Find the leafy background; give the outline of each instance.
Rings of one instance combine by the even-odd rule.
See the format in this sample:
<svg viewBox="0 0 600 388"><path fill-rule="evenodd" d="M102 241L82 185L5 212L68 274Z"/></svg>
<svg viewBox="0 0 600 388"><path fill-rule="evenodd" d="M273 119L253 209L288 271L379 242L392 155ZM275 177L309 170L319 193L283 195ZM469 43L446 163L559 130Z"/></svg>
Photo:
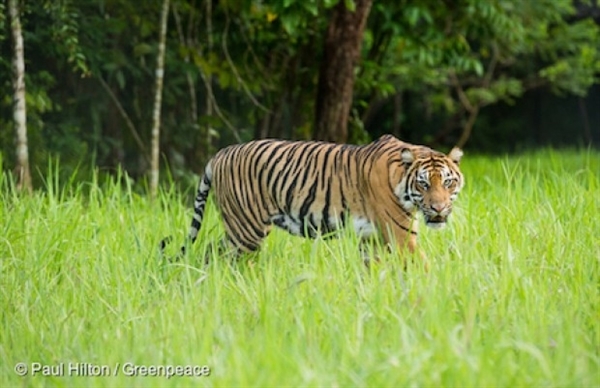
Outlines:
<svg viewBox="0 0 600 388"><path fill-rule="evenodd" d="M388 132L409 141L444 148L461 141L461 133L469 126L472 130L465 147L472 152L495 153L546 145L598 144L600 137L600 100L599 8L597 1L546 0L446 1L375 1L369 16L356 81L348 142L361 143ZM163 157L176 177L199 170L217 148L236 141L264 137L312 139L317 80L322 53L323 39L335 0L237 1L176 0L172 2L169 16L161 136ZM75 171L98 167L107 172L121 166L133 177L141 177L147 170L160 3L118 0L63 0L55 1L22 2L25 45L29 139L34 177L40 182L36 170L44 169L49 156L59 156L67 178ZM14 164L10 64L11 42L4 1L0 18L0 89L0 151L9 170ZM346 7L353 8L353 1L345 0Z"/></svg>

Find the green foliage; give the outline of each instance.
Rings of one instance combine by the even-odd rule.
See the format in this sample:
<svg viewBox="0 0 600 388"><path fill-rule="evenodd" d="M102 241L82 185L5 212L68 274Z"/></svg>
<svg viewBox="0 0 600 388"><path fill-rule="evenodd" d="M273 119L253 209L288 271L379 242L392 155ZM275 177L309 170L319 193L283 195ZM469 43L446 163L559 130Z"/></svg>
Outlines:
<svg viewBox="0 0 600 388"><path fill-rule="evenodd" d="M216 256L207 269L200 264L205 253L216 254L210 244L223 230L211 201L199 240L185 260L170 264L157 256L157 242L169 233L181 242L191 216L190 204L194 187L183 194L168 189L156 202L135 193L127 180L103 182L96 174L89 183L59 182L55 175L47 175L44 190L23 198L14 193L5 174L0 175L0 267L1 277L0 386L54 386L315 386L595 386L598 381L598 279L600 275L597 246L598 217L590 216L590 209L598 208L600 154L592 151L544 151L508 158L468 156L461 165L468 181L445 231L421 230L420 243L433 265L427 275L412 265L405 272L398 257L375 246L383 261L367 271L357 251L357 238L350 232L330 241L298 239L278 230L268 237L261 252L232 265ZM209 377L127 377L121 369L117 377L17 376L13 369L17 362L52 364L75 362L114 366L130 362L139 365L209 365L211 372Z"/></svg>
<svg viewBox="0 0 600 388"><path fill-rule="evenodd" d="M571 21L567 20L575 11L570 0L518 2L506 0L502 1L468 1L442 6L434 2L397 1L394 5L375 4L370 20L370 28L365 41L368 54L363 63L361 76L357 85L360 96L371 95L377 90L377 98L386 98L401 90L418 92L437 111L452 113L466 108L459 99L448 100L449 85L463 89L471 105L485 106L502 101L513 102L528 89L548 84L556 91L582 95L596 82L600 60L598 49L598 26L591 20ZM456 75L457 81L453 86L451 74Z"/></svg>
<svg viewBox="0 0 600 388"><path fill-rule="evenodd" d="M591 18L576 19L577 11L572 0L498 1L465 0L450 2L402 0L374 1L364 37L362 58L357 67L349 139L360 142L394 131L400 122L407 140L419 143L441 137L444 143L454 142L471 109L502 103L518 104L526 91L547 86L557 94L583 96L597 83L600 66L599 28ZM168 29L162 115L161 146L167 159L178 168L198 171L219 146L260 137L307 138L311 137L324 38L332 10L342 0L228 1L217 2L174 0ZM158 2L134 2L126 0L46 0L39 2L22 1L26 65L27 100L34 170L50 155L62 154L63 164L94 164L111 169L121 166L137 178L147 169L136 132L144 145L149 143L159 8ZM7 156L5 166L12 168L11 82L10 55L0 56L0 111L1 151ZM12 52L4 2L0 2L0 43L4 53ZM401 106L391 106L398 96L407 97ZM440 137L432 131L439 129L448 133ZM342 1L351 10L354 1Z"/></svg>
<svg viewBox="0 0 600 388"><path fill-rule="evenodd" d="M553 59L553 63L540 70L540 76L549 80L556 91L569 93L584 96L590 86L598 81L598 75L600 71L600 33L597 25L591 20L584 20L573 24L563 24L552 29L549 46L544 48L543 55Z"/></svg>
<svg viewBox="0 0 600 388"><path fill-rule="evenodd" d="M4 41L6 38L6 23L7 17L6 4L4 1L0 2L0 42Z"/></svg>
<svg viewBox="0 0 600 388"><path fill-rule="evenodd" d="M79 25L78 21L80 14L75 10L71 1L65 0L56 1L51 0L43 2L43 8L51 17L53 23L50 28L52 38L56 45L58 53L67 57L67 62L72 65L72 69L77 72L81 72L84 75L88 75L89 71L86 60L79 42L78 36Z"/></svg>

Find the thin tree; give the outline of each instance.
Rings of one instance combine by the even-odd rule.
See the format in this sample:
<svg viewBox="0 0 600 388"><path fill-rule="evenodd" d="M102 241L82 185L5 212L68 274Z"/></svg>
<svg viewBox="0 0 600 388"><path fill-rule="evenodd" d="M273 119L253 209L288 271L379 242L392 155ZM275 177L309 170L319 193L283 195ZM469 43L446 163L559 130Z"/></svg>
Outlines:
<svg viewBox="0 0 600 388"><path fill-rule="evenodd" d="M346 142L348 138L347 124L352 103L355 78L355 67L359 62L364 30L372 4L372 0L354 0L354 11L347 7L347 1L340 0L334 9L327 30L323 50L323 57L320 68L315 113L315 125L313 137L318 140L337 142Z"/></svg>
<svg viewBox="0 0 600 388"><path fill-rule="evenodd" d="M18 0L8 0L8 5L13 43L13 56L12 60L13 74L12 82L14 91L13 98L14 102L13 107L13 114L16 131L16 153L17 161L16 165L17 183L17 190L23 190L32 191L31 173L30 172L28 148L27 136L25 75L24 54L24 48L22 30L20 19Z"/></svg>
<svg viewBox="0 0 600 388"><path fill-rule="evenodd" d="M164 0L161 13L159 42L157 58L155 96L153 112L153 124L151 134L151 150L150 193L153 199L156 195L158 186L159 172L159 151L160 129L160 119L162 95L164 72L164 61L166 41L167 20L169 9L169 0Z"/></svg>

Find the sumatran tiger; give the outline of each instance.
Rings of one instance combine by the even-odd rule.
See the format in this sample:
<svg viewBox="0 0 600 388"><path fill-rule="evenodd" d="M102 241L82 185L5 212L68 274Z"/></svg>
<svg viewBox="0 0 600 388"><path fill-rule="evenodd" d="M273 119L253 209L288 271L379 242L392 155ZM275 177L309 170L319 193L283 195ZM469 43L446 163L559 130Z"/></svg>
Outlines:
<svg viewBox="0 0 600 388"><path fill-rule="evenodd" d="M458 167L463 152L456 147L447 155L426 147L405 143L390 135L385 135L371 143L361 146L310 141L259 140L227 147L219 151L207 164L195 198L194 211L188 238L193 244L201 227L209 191L212 186L216 204L222 216L229 245L238 253L256 251L274 225L294 235L313 238L320 234L328 234L349 224L363 241L378 232L387 244L396 244L412 252L416 249L417 227L416 212L421 210L426 226L437 228L445 226L456 198L464 183L464 178ZM159 244L162 252L170 237ZM181 255L185 254L186 244L181 247Z"/></svg>

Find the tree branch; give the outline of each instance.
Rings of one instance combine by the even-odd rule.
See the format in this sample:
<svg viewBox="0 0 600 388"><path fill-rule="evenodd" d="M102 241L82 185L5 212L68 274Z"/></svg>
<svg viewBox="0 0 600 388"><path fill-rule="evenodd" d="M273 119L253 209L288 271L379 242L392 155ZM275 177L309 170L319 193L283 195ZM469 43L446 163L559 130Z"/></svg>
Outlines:
<svg viewBox="0 0 600 388"><path fill-rule="evenodd" d="M193 80L190 70L186 71L186 80L187 80L190 98L190 117L193 126L198 126L198 114L196 94L195 86ZM173 3L172 10L179 39L182 45L189 49L189 43L186 39L184 35L180 17L179 13L177 9L176 3ZM183 59L187 65L190 61L190 56L188 51L186 49L186 53Z"/></svg>
<svg viewBox="0 0 600 388"><path fill-rule="evenodd" d="M483 105L483 102L478 101L473 104L469 100L455 72L451 70L450 75L451 81L455 87L459 99L464 108L470 114L464 127L456 146L460 148L464 147L470 136L480 109ZM489 88L493 77L494 72L498 62L499 56L497 44L493 41L492 46L492 57L481 83L481 87Z"/></svg>
<svg viewBox="0 0 600 388"><path fill-rule="evenodd" d="M111 99L124 120L132 135L134 139L138 145L146 161L150 164L151 162L150 157L139 134L136 129L133 123L118 99L108 85L99 74L97 78L101 85L108 94Z"/></svg>
<svg viewBox="0 0 600 388"><path fill-rule="evenodd" d="M458 98L460 102L463 106L468 112L472 112L475 108L471 103L463 89L463 88L454 70L451 70L449 74L449 78L457 93Z"/></svg>
<svg viewBox="0 0 600 388"><path fill-rule="evenodd" d="M235 138L237 142L241 143L242 141L241 137L236 129L225 117L220 109L212 92L212 88L208 86L207 87L208 96L216 112L219 117L225 124L232 133ZM205 85L208 85L208 81L205 74L200 70L199 73Z"/></svg>
<svg viewBox="0 0 600 388"><path fill-rule="evenodd" d="M255 106L264 111L268 113L272 113L269 109L260 104L252 94L246 84L241 77L238 71L229 54L227 46L227 38L230 22L229 14L226 11L226 22L222 40L222 46L226 59L232 70L235 76L237 81L241 86Z"/></svg>
<svg viewBox="0 0 600 388"><path fill-rule="evenodd" d="M487 88L488 86L489 88L493 75L493 74L498 63L499 57L499 52L498 47L496 42L492 42L492 57L486 73L484 76L483 81L483 86Z"/></svg>

